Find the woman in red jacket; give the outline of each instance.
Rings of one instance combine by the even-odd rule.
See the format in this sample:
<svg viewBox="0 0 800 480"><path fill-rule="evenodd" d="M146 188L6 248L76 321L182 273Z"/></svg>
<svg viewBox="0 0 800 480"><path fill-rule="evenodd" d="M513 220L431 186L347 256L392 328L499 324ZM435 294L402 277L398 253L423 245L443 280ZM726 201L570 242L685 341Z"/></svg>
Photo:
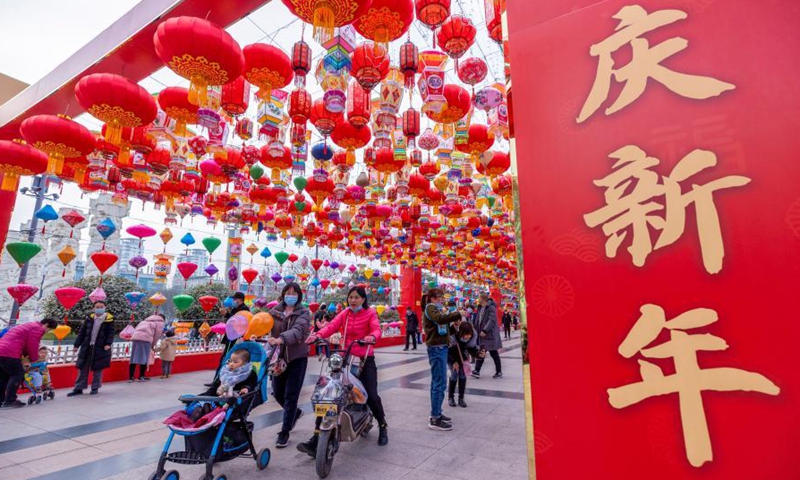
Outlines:
<svg viewBox="0 0 800 480"><path fill-rule="evenodd" d="M357 286L350 289L348 296L349 308L345 309L317 333L308 337L307 343L313 343L319 338L327 338L339 331L343 331L343 349L347 349L353 343L360 340L370 344L377 342L381 335L380 325L376 311L369 307L365 288ZM361 372L358 377L364 386L367 393L367 403L379 426L379 432L378 445L385 446L388 442L388 431L381 399L378 393L378 374L374 356L374 346L352 345L351 356L361 358ZM316 455L317 444L321 419L318 418L313 437L309 441L298 445L298 450L308 454L312 457Z"/></svg>

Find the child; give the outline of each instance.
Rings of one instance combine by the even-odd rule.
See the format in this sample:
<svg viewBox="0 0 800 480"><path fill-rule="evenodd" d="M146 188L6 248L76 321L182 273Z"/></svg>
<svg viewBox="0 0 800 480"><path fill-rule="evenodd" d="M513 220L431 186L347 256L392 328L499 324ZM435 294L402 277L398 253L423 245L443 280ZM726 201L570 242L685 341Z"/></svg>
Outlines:
<svg viewBox="0 0 800 480"><path fill-rule="evenodd" d="M457 327L451 327L451 338L447 361L450 371L450 376L448 394L450 407L456 407L455 394L456 385L458 385L458 405L463 408L467 407L464 398L468 373L467 371L470 367L469 361L470 355L475 356L477 353L477 349L473 326L467 321L457 322Z"/></svg>
<svg viewBox="0 0 800 480"><path fill-rule="evenodd" d="M38 349L38 357L37 362L30 364L28 371L37 393L52 390L47 360L48 352L47 347L43 346Z"/></svg>
<svg viewBox="0 0 800 480"><path fill-rule="evenodd" d="M235 394L244 395L253 390L257 386L258 378L250 361L250 352L244 349L239 349L232 353L227 363L220 368L218 377L203 395L218 396L232 396Z"/></svg>
<svg viewBox="0 0 800 480"><path fill-rule="evenodd" d="M175 337L175 331L171 329L165 333L165 337L156 348L156 351L161 359L162 363L162 374L160 378L169 378L171 374L172 366L176 356L177 344Z"/></svg>

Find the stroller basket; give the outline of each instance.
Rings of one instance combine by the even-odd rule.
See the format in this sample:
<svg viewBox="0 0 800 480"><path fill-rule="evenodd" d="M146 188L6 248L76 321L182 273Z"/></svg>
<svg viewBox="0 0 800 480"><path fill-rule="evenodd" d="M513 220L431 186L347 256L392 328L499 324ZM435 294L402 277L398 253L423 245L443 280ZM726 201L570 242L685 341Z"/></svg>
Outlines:
<svg viewBox="0 0 800 480"><path fill-rule="evenodd" d="M226 424L216 456L214 461L224 461L232 459L245 454L249 448L247 435L239 422L230 422ZM180 452L189 457L183 461L188 463L192 458L208 458L211 454L217 434L222 426L214 427L189 435L184 435L185 452ZM253 426L253 422L246 422L245 424L248 433L252 434Z"/></svg>

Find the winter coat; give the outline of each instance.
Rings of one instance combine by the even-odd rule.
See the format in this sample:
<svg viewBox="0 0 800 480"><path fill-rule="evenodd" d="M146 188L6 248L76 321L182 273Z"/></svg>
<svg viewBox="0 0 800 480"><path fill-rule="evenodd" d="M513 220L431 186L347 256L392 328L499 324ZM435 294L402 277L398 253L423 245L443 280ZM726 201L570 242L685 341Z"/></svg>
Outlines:
<svg viewBox="0 0 800 480"><path fill-rule="evenodd" d="M91 314L87 320L80 326L77 336L73 344L75 348L79 348L78 358L76 362L76 367L80 369L85 366L87 361L92 363L90 369L94 371L106 369L110 367L112 356L111 348L106 349L105 346L111 346L113 342L115 333L113 316L107 313L98 332L94 346L90 345L91 341L91 336L95 320L95 315Z"/></svg>
<svg viewBox="0 0 800 480"><path fill-rule="evenodd" d="M288 317L283 314L286 307L285 303L282 302L269 311L274 320L273 328L270 333L272 337L282 339L284 346L284 350L288 362L308 356L308 348L304 343L309 334L311 319L311 313L309 309L301 305L296 306L294 310Z"/></svg>
<svg viewBox="0 0 800 480"><path fill-rule="evenodd" d="M247 388L249 392L253 392L256 388L258 384L258 377L254 369L247 378L234 386L233 391L239 393L243 388ZM211 396L217 396L217 391L221 383L218 375L214 380L209 388L200 395ZM221 368L227 368L226 366Z"/></svg>
<svg viewBox="0 0 800 480"><path fill-rule="evenodd" d="M449 365L457 364L463 368L463 364L462 359L468 362L468 356L477 357L478 351L475 331L473 330L472 338L467 342L462 342L459 338L456 331L451 326L451 335L450 346L448 350L448 357L447 361ZM461 355L458 354L460 349Z"/></svg>
<svg viewBox="0 0 800 480"><path fill-rule="evenodd" d="M426 305L423 315L423 328L425 335L425 342L427 346L440 346L449 344L449 327L444 334L439 334L438 326L443 325L447 326L452 323L461 319L461 313L457 311L455 312L444 313L436 304L430 303Z"/></svg>
<svg viewBox="0 0 800 480"><path fill-rule="evenodd" d="M339 313L331 322L317 333L317 337L328 338L335 333L342 331L344 332L342 348L347 349L351 343L362 340L366 337L371 335L375 337L376 341L381 337L381 330L377 312L372 308L362 309L358 312L354 313L348 308ZM352 355L358 357L367 357L368 349L371 356L374 352L374 346L370 347L364 346L354 345L351 351Z"/></svg>
<svg viewBox="0 0 800 480"><path fill-rule="evenodd" d="M489 300L488 304L484 307L480 307L478 314L478 329L479 337L478 341L481 348L488 351L499 350L502 346L502 341L500 335L500 331L498 323L496 306L493 300ZM485 337L480 337L480 332L485 333Z"/></svg>
<svg viewBox="0 0 800 480"><path fill-rule="evenodd" d="M512 318L510 314L508 313L504 313L502 317L503 326L508 327L512 324Z"/></svg>
<svg viewBox="0 0 800 480"><path fill-rule="evenodd" d="M18 359L24 355L33 360L38 359L38 350L40 345L40 341L47 328L38 322L28 322L9 329L5 335L0 340L0 357L8 357Z"/></svg>
<svg viewBox="0 0 800 480"><path fill-rule="evenodd" d="M416 333L419 327L419 318L413 310L409 309L406 317L407 325L406 325L408 333Z"/></svg>
<svg viewBox="0 0 800 480"><path fill-rule="evenodd" d="M161 341L160 345L156 349L162 361L166 361L171 362L175 360L177 349L177 342L175 337L167 337Z"/></svg>
<svg viewBox="0 0 800 480"><path fill-rule="evenodd" d="M151 315L137 325L132 338L133 341L142 341L150 343L154 348L163 332L165 321L159 316Z"/></svg>

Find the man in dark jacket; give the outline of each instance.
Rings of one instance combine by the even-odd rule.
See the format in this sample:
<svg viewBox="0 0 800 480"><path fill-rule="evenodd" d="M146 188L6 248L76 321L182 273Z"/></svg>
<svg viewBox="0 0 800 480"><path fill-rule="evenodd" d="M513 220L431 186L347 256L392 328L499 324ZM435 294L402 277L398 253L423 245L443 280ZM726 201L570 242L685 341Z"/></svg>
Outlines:
<svg viewBox="0 0 800 480"><path fill-rule="evenodd" d="M502 371L501 362L498 350L502 347L502 341L500 337L496 305L494 301L485 293L481 293L479 297L478 323L479 341L480 348L483 356L488 352L494 361L496 372L493 378L498 378L502 377ZM480 371L484 362L484 358L479 357L476 362L475 369L471 375L475 378L480 378Z"/></svg>
<svg viewBox="0 0 800 480"><path fill-rule="evenodd" d="M226 321L233 317L238 313L244 311L250 311L250 308L245 303L245 295L241 292L236 292L232 297L234 306L222 314L226 316ZM220 343L224 346L217 369L215 374L214 381L218 380L219 371L223 364L225 358L230 350L235 344L235 342L228 339L226 335L223 335ZM205 384L206 387L211 387L213 383Z"/></svg>
<svg viewBox="0 0 800 480"><path fill-rule="evenodd" d="M79 349L78 358L76 363L79 373L75 383L73 391L66 395L70 397L83 394L83 390L88 386L90 371L92 374L91 395L97 394L101 386L103 370L110 367L112 355L111 348L115 334L113 316L106 312L105 302L99 301L94 303L94 311L80 327L73 346Z"/></svg>
<svg viewBox="0 0 800 480"><path fill-rule="evenodd" d="M413 345L413 350L417 350L417 333L419 326L419 319L415 312L414 312L412 308L406 308L406 333L405 346L404 351L409 351L409 341L410 339Z"/></svg>
<svg viewBox="0 0 800 480"><path fill-rule="evenodd" d="M511 333L512 317L509 312L504 312L502 319L504 330L504 339L511 339Z"/></svg>

